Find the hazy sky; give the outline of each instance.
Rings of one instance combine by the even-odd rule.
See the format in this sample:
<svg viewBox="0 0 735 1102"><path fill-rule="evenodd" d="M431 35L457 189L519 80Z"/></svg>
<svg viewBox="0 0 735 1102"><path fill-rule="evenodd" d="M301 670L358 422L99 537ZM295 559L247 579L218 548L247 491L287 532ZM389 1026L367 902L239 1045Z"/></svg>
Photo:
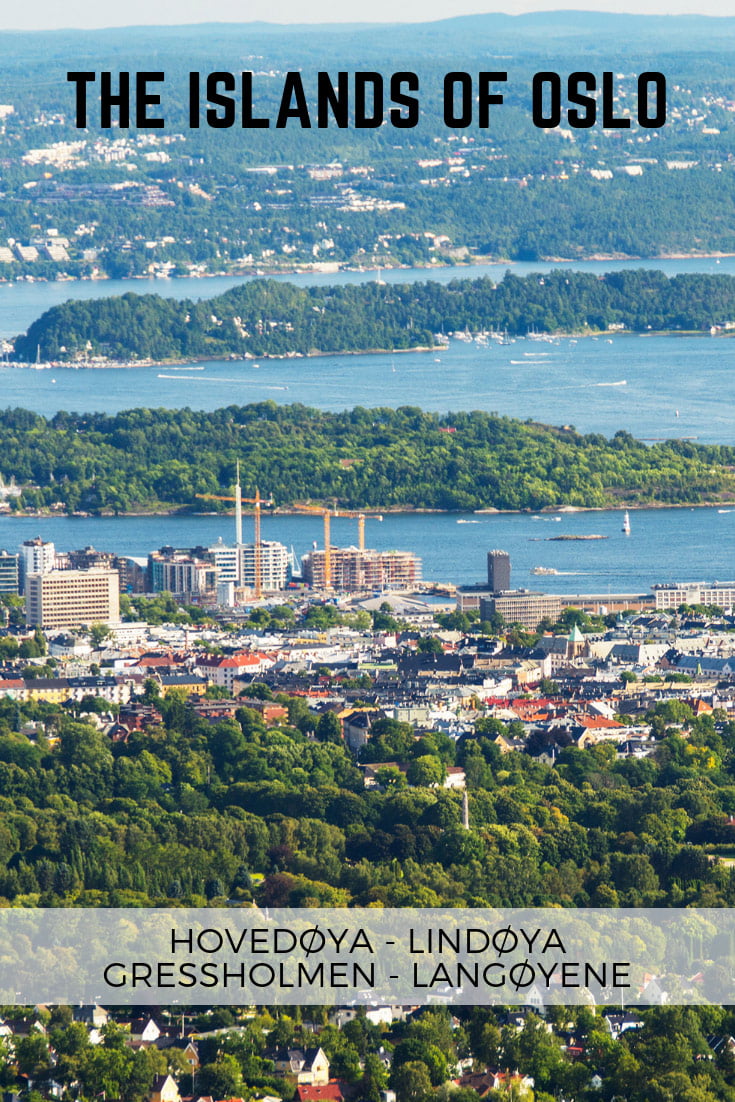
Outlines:
<svg viewBox="0 0 735 1102"><path fill-rule="evenodd" d="M735 15L735 0L583 0L502 0L494 3L490 0L407 0L399 4L392 0L375 0L359 3L355 0L312 0L308 4L301 0L126 0L125 5L89 0L32 0L27 6L5 5L0 17L0 25L8 29L44 29L66 27L94 28L126 25L175 24L218 21L227 22L245 22L256 20L286 23L297 22L410 22L439 19L454 15L499 11L515 14L530 11L564 9L669 14Z"/></svg>

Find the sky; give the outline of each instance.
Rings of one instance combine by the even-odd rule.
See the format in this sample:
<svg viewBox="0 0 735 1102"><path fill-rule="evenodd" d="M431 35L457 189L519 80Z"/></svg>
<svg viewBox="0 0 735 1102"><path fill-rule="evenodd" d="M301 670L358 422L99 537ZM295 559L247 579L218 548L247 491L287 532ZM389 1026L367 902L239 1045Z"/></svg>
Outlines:
<svg viewBox="0 0 735 1102"><path fill-rule="evenodd" d="M302 0L127 0L124 5L87 0L32 0L28 5L14 6L6 5L0 16L0 23L5 29L28 30L67 28L97 28L118 26L187 24L205 22L247 22L258 20L281 23L360 22L425 22L450 16L497 11L514 14L532 11L565 9L666 14L735 15L735 0L565 0L502 0L498 3L487 0L404 0L398 6L394 0L371 0L367 3L356 0L311 0L308 5Z"/></svg>

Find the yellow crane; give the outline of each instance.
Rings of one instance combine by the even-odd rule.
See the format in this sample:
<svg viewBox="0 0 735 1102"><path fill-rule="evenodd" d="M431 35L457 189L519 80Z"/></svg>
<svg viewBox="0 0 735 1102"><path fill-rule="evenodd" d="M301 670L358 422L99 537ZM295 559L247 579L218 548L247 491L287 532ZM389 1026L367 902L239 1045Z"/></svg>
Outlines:
<svg viewBox="0 0 735 1102"><path fill-rule="evenodd" d="M262 596L262 551L261 528L261 507L266 506L270 507L274 505L272 497L262 498L256 486L256 496L251 499L242 497L239 476L239 461L237 468L237 481L235 487L236 492L234 496L225 495L201 494L194 495L199 499L225 501L234 501L236 508L236 543L239 551L242 544L242 503L254 504L254 588L256 600Z"/></svg>
<svg viewBox="0 0 735 1102"><path fill-rule="evenodd" d="M325 553L324 564L324 581L325 589L331 588L331 517L332 513L329 509L322 506L298 503L294 503L292 507L295 511L303 513L316 513L321 514L323 518L324 534L324 549Z"/></svg>
<svg viewBox="0 0 735 1102"><path fill-rule="evenodd" d="M357 518L358 522L358 547L360 551L365 551L365 520L372 520L383 521L383 516L380 514L373 514L360 511L351 511L340 509L332 515L343 517Z"/></svg>
<svg viewBox="0 0 735 1102"><path fill-rule="evenodd" d="M300 503L295 503L291 506L295 511L306 513L316 513L322 515L324 532L324 584L326 589L331 588L332 579L331 564L331 517L353 517L358 519L358 547L360 551L365 551L365 520L372 519L383 521L383 516L379 514L370 514L362 511L344 510L335 507L331 510L325 506Z"/></svg>

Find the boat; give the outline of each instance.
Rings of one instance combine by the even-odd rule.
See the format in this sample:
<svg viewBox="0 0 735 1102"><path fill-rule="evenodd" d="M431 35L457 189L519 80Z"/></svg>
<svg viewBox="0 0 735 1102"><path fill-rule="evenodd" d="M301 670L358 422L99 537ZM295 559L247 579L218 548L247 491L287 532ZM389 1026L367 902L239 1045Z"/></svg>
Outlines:
<svg viewBox="0 0 735 1102"><path fill-rule="evenodd" d="M559 571L554 568L539 566L531 568L530 573L533 575L542 575L547 576L558 575Z"/></svg>
<svg viewBox="0 0 735 1102"><path fill-rule="evenodd" d="M622 531L628 536L631 532L630 518L627 509L624 514L623 522L622 527Z"/></svg>

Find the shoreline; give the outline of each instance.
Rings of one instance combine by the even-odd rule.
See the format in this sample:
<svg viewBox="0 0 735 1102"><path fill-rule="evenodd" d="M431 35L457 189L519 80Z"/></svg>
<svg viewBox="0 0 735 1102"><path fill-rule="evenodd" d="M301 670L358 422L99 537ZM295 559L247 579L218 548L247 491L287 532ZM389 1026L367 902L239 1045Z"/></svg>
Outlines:
<svg viewBox="0 0 735 1102"><path fill-rule="evenodd" d="M179 274L163 277L150 273L142 273L121 278L100 273L61 279L23 273L14 279L0 278L0 287L23 283L65 283L69 282L104 283L112 281L126 283L155 280L159 282L190 281L224 278L263 278L312 275L336 275L349 272L367 274L378 269L362 269L348 265L312 266L306 265L268 270L247 268L228 271ZM531 261L491 256L476 256L449 264L399 264L381 263L380 272L409 270L444 271L458 269L466 270L487 265L510 267L526 264L559 264L621 262L650 262L653 267L657 262L679 260L717 260L735 257L735 252L704 252L692 251L660 254L654 257L615 253L596 253L574 257L544 256Z"/></svg>
<svg viewBox="0 0 735 1102"><path fill-rule="evenodd" d="M7 360L0 362L0 366L20 370L117 370L139 368L171 368L214 363L248 364L254 361L287 361L354 356L399 355L415 353L443 352L449 349L449 344L419 345L408 348L375 348L354 350L294 352L274 354L264 353L260 355L227 353L221 355L182 359L150 360L146 359L74 361L50 361L34 362ZM548 339L595 339L605 335L608 339L629 337L646 338L668 337L673 338L689 338L730 339L735 338L735 330L676 330L667 329L663 330L584 330L534 334ZM529 339L529 334L515 336L517 340Z"/></svg>
<svg viewBox="0 0 735 1102"><path fill-rule="evenodd" d="M420 352L446 351L449 346L445 344L397 349L384 349L380 348L361 350L298 352L256 355L252 354L237 355L233 353L217 357L212 356L193 359L142 360L138 359L124 360L96 360L84 362L64 361L43 361L38 363L22 361L4 361L4 366L19 370L54 370L61 369L86 370L101 370L149 367L174 368L188 365L214 363L247 364L258 360L281 361L348 356L397 355Z"/></svg>
<svg viewBox="0 0 735 1102"><path fill-rule="evenodd" d="M619 505L601 506L571 506L567 505L545 506L538 510L528 509L505 510L488 507L475 510L446 510L429 508L392 506L364 506L364 511L369 514L378 510L385 516L436 516L457 517L550 516L554 515L571 516L577 514L635 512L672 510L721 509L735 510L735 498L703 502L657 503L629 503L622 500ZM179 507L147 511L137 510L127 512L71 513L38 511L32 512L0 512L0 525L4 519L24 520L108 520L148 518L234 517L234 509L220 512L210 511L187 511ZM309 515L288 506L273 509L272 516L318 518L322 515L317 511ZM577 540L584 537L572 535L571 539ZM248 510L243 516L252 515ZM340 517L339 511L332 516Z"/></svg>

